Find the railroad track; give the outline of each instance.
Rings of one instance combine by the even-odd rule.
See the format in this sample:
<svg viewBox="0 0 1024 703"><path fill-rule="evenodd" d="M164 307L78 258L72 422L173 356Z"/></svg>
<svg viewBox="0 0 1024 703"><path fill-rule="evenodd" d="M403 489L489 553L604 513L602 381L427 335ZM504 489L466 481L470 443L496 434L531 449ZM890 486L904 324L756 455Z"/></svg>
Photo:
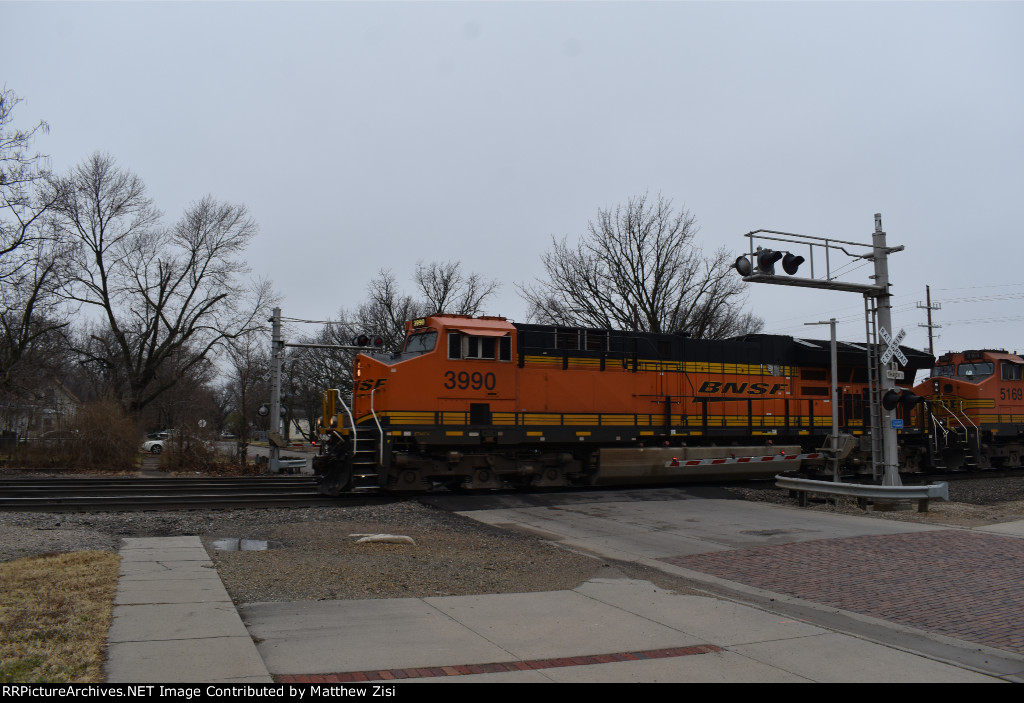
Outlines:
<svg viewBox="0 0 1024 703"><path fill-rule="evenodd" d="M321 495L317 492L315 478L308 476L213 477L158 478L113 477L99 478L0 478L0 510L39 511L43 512L92 511L167 510L248 507L300 507L333 506L366 502L372 496L355 493L339 499Z"/></svg>

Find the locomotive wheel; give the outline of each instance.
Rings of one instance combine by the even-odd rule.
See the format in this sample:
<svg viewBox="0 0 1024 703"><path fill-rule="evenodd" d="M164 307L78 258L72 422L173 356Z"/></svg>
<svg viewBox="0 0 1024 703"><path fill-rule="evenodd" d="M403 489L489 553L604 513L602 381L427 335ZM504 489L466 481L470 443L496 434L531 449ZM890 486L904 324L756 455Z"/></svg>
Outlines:
<svg viewBox="0 0 1024 703"><path fill-rule="evenodd" d="M347 461L341 460L332 460L328 462L322 478L318 484L318 492L325 495L335 496L342 492L352 489L352 473Z"/></svg>

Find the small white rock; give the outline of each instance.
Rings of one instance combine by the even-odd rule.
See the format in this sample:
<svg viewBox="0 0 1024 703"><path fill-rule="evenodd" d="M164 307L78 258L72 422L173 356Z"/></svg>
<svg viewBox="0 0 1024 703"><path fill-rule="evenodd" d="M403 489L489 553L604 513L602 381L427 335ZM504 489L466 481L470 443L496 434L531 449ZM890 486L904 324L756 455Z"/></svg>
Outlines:
<svg viewBox="0 0 1024 703"><path fill-rule="evenodd" d="M403 535L379 534L369 534L365 535L349 535L355 537L359 537L355 543L383 543L406 544L415 545L415 541L411 537Z"/></svg>

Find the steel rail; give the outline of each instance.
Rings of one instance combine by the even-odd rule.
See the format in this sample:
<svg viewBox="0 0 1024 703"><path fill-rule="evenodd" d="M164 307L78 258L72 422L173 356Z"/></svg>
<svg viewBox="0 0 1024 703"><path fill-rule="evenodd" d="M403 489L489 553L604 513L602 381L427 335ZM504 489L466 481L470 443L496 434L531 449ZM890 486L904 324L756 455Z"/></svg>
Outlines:
<svg viewBox="0 0 1024 703"><path fill-rule="evenodd" d="M315 507L365 503L369 496L366 492L350 494L341 499L320 495L316 489L316 479L312 477L190 478L167 479L128 478L120 479L102 478L0 479L0 510L52 512L77 511L157 510L280 507Z"/></svg>

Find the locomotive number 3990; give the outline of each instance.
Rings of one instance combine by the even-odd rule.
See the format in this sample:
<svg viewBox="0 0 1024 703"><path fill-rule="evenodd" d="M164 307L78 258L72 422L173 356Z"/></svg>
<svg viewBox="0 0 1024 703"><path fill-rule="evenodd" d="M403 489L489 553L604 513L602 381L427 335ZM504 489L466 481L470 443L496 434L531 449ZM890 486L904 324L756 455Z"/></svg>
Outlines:
<svg viewBox="0 0 1024 703"><path fill-rule="evenodd" d="M492 390L496 387L496 376L492 373L469 372L463 371L457 374L453 371L448 371L444 373L445 380L444 387L451 390L457 388L464 390L468 389L479 390L481 389Z"/></svg>

